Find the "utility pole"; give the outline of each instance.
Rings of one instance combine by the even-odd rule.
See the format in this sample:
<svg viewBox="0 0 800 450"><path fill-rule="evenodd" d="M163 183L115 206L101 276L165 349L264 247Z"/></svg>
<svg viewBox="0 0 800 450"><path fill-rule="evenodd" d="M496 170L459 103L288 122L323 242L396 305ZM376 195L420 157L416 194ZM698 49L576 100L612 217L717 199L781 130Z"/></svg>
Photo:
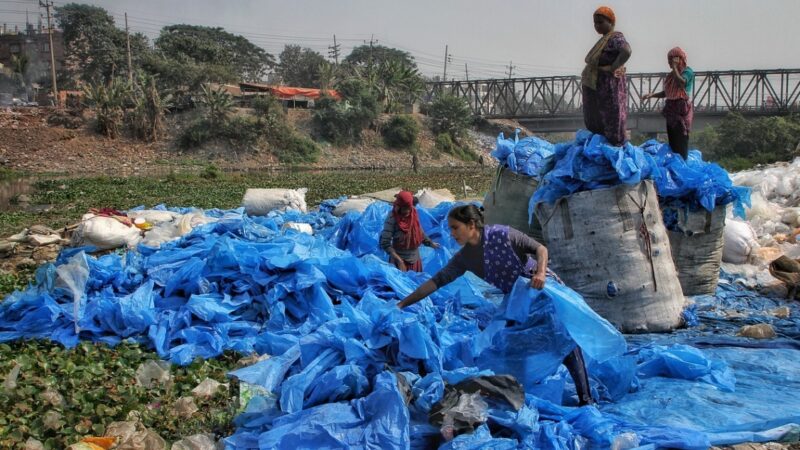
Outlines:
<svg viewBox="0 0 800 450"><path fill-rule="evenodd" d="M447 72L447 64L452 61L451 59L452 55L448 53L448 45L446 45L445 50L444 67L442 81L446 82L447 80L446 76Z"/></svg>
<svg viewBox="0 0 800 450"><path fill-rule="evenodd" d="M56 75L53 39L52 33L53 29L51 22L51 8L53 4L52 0L45 0L44 3L40 0L39 5L46 8L49 40L49 44L51 64L52 91L54 104L59 108L60 104L58 94Z"/></svg>
<svg viewBox="0 0 800 450"><path fill-rule="evenodd" d="M130 42L130 38L128 25L127 12L125 12L125 30L126 36L127 54L128 74L129 82L132 86L133 82L133 77L132 62Z"/></svg>
<svg viewBox="0 0 800 450"><path fill-rule="evenodd" d="M510 61L510 63L508 67L508 78L511 79L513 75L513 70L517 67L513 65L513 61Z"/></svg>
<svg viewBox="0 0 800 450"><path fill-rule="evenodd" d="M465 61L465 77L466 81L469 81L469 77L467 64Z"/></svg>
<svg viewBox="0 0 800 450"><path fill-rule="evenodd" d="M333 36L333 42L334 42L333 46L328 47L329 51L328 53L330 57L334 58L336 65L340 64L339 63L340 48L340 44L338 44L337 45L335 33Z"/></svg>

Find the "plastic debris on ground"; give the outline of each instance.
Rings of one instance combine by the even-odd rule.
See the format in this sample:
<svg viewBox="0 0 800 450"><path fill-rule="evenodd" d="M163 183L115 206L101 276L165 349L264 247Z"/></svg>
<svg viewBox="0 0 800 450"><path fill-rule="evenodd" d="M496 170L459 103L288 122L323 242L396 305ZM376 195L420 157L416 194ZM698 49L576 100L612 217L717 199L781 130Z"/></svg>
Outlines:
<svg viewBox="0 0 800 450"><path fill-rule="evenodd" d="M699 449L718 444L787 439L798 434L800 404L786 400L800 396L797 305L761 297L737 283L723 279L717 297L699 298L689 314L696 326L666 335L624 336L595 314L575 292L550 280L542 291L533 291L522 278L507 297L472 275L464 276L414 306L401 311L395 304L444 264L457 247L448 234L446 218L450 203L419 211L424 230L443 247L422 250L425 273L401 273L389 264L376 243L390 204L374 202L362 213L350 212L339 220L329 213L337 202L330 202L319 212L286 211L250 218L241 210L204 212L215 220L157 248L140 245L137 252L90 257L77 248L62 252L57 262L39 268L34 285L0 302L0 341L49 338L71 348L83 339L114 345L126 339L141 342L175 364L189 364L196 358L212 358L227 350L272 356L230 373L249 389L243 412L235 419L236 432L225 440L227 448L534 448L627 448L641 446ZM429 414L451 385L494 375L511 375L525 389L522 404L499 401L489 395L465 397L450 418L467 418L474 432L430 424ZM577 407L575 388L561 361L578 344L584 350L598 407ZM131 421L108 428L124 441L149 442L163 447L161 438ZM758 341L738 335L742 326L769 322L778 337ZM163 366L142 368L142 384L169 380ZM283 226L288 222L310 224L313 236ZM18 374L3 374L9 387ZM772 310L789 307L779 318Z"/></svg>
<svg viewBox="0 0 800 450"><path fill-rule="evenodd" d="M736 275L744 284L768 294L785 296L791 293L790 288L770 275L769 264L783 256L795 260L800 258L800 158L796 158L792 163L778 163L732 174L732 179L736 184L752 188L752 207L747 210L746 218L740 222L729 221L726 229L725 252L732 256L723 258L724 261L738 264L725 266L726 271ZM731 229L732 223L737 230Z"/></svg>

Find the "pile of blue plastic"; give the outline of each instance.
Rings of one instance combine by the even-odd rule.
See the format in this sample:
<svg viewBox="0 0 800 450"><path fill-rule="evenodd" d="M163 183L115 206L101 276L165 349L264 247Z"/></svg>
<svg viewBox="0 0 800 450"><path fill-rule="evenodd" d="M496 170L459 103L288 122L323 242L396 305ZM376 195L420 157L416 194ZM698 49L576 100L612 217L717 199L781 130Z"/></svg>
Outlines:
<svg viewBox="0 0 800 450"><path fill-rule="evenodd" d="M270 393L253 399L235 421L237 432L225 440L229 448L254 449L289 448L554 448L706 448L712 444L782 439L799 431L800 403L787 400L800 396L800 352L795 348L744 348L752 342L719 325L726 317L698 307L695 313L700 326L666 336L638 336L628 342L605 321L597 316L573 290L550 281L543 291L533 291L522 278L507 297L473 276L464 276L414 306L401 311L395 304L439 268L457 247L447 232L446 214L451 204L419 212L425 232L443 246L438 250L424 249L423 258L427 273L402 273L395 269L377 247L378 234L390 207L380 202L338 220L326 212L274 214L263 218L246 217L241 210L209 212L219 219L159 248L93 258L78 250L63 252L57 263L39 269L35 285L0 302L0 341L37 338L55 340L72 347L81 339L115 344L126 339L143 343L176 364L188 364L195 358L212 358L227 350L272 355L268 359L231 374ZM512 374L525 388L525 404L518 410L492 403L483 413L487 420L475 430L445 443L438 428L429 423L428 414L448 386L470 377L492 374ZM572 382L560 362L578 344L584 349L598 406L577 408ZM285 221L312 223L314 236L281 229ZM746 308L757 295L747 291L731 291L735 308ZM792 304L792 318L800 313Z"/></svg>
<svg viewBox="0 0 800 450"><path fill-rule="evenodd" d="M712 211L716 206L733 204L735 215L744 217L744 206L750 206L750 188L734 186L727 172L717 164L703 161L701 153L696 150L691 150L687 161L671 152L668 145L654 140L647 141L641 147L626 143L621 147L609 145L604 136L584 130L578 130L575 141L553 144L541 139L530 137L513 141L499 136L496 150L492 153L500 162L516 172L537 177L541 183L530 200L529 210L533 211L536 204L542 202L553 203L560 198L577 192L611 187L621 184L636 184L644 180L653 180L662 204L668 204L674 208L685 208L692 212L702 209ZM518 153L529 155L530 165L519 166L519 160L511 158Z"/></svg>
<svg viewBox="0 0 800 450"><path fill-rule="evenodd" d="M496 148L490 154L499 161L501 166L505 166L514 172L532 177L537 177L543 168L546 160L554 154L554 146L546 140L532 136L519 139L520 130L518 128L513 139L506 139L503 133L500 133L497 139Z"/></svg>

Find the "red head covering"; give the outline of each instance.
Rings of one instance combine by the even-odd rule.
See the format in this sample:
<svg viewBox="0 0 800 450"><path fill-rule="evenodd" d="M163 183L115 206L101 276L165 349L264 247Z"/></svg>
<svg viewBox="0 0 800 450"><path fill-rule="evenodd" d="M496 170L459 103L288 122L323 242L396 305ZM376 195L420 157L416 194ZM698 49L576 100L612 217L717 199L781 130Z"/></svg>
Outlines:
<svg viewBox="0 0 800 450"><path fill-rule="evenodd" d="M688 94L686 93L685 86L680 83L672 72L665 78L665 93L667 99L688 99ZM668 52L668 62L672 67L672 60L676 57L680 59L677 65L677 71L682 74L687 66L687 53L679 47L675 47Z"/></svg>
<svg viewBox="0 0 800 450"><path fill-rule="evenodd" d="M405 233L404 240L398 243L402 249L411 249L418 248L421 244L423 240L423 234L416 209L413 202L414 198L412 193L407 191L402 191L397 194L392 213L396 223L400 230ZM406 216L401 216L400 209L407 206L411 212Z"/></svg>
<svg viewBox="0 0 800 450"><path fill-rule="evenodd" d="M594 13L594 15L600 15L606 18L610 21L613 26L616 20L614 11L610 7L606 6L600 6Z"/></svg>

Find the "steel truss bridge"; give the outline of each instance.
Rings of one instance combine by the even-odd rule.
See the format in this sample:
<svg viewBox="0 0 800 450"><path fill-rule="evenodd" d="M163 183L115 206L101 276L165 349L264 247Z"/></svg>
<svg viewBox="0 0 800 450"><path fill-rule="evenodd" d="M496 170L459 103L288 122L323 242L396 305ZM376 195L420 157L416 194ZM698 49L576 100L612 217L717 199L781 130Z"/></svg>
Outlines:
<svg viewBox="0 0 800 450"><path fill-rule="evenodd" d="M473 114L488 118L507 118L514 119L536 131L572 131L582 127L582 90L580 76L553 76L545 77L433 82L426 85L426 101L447 93L467 100ZM746 116L800 114L800 69L776 69L771 70L723 71L696 72L693 94L696 128L717 122L729 112L736 111ZM663 90L665 73L637 73L627 75L629 128L644 132L664 132L664 122L660 115L663 99L640 100L642 95Z"/></svg>

